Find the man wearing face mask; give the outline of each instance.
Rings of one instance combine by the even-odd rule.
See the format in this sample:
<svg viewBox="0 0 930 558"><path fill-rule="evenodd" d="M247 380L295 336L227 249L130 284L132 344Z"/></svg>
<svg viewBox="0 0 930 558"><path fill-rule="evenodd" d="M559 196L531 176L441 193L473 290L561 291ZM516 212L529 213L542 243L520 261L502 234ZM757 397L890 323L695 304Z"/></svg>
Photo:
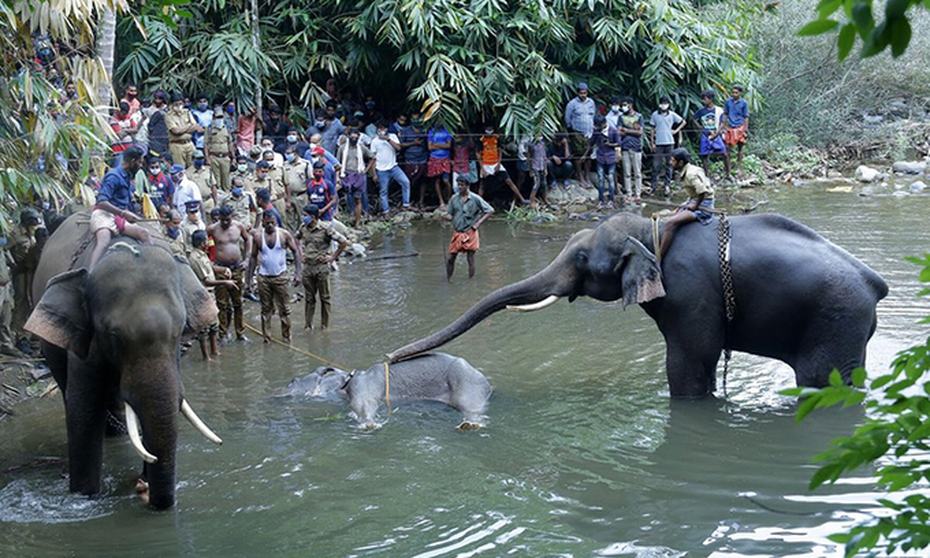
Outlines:
<svg viewBox="0 0 930 558"><path fill-rule="evenodd" d="M595 102L588 95L588 87L586 83L580 82L577 89L578 93L566 106L564 113L564 121L569 131L572 154L581 155L586 151L588 140L593 135L593 121L596 110ZM590 158L579 158L575 162L578 178L583 184L589 184Z"/></svg>
<svg viewBox="0 0 930 558"><path fill-rule="evenodd" d="M251 188L252 176L249 166L247 157L243 155L236 156L236 165L230 175L230 185L238 178L241 180L243 185L254 193L254 189Z"/></svg>
<svg viewBox="0 0 930 558"><path fill-rule="evenodd" d="M182 218L180 212L173 209L169 211L168 218L166 225L165 233L169 241L169 247L172 253L178 255L186 257L189 249L185 242L185 238L182 232Z"/></svg>
<svg viewBox="0 0 930 558"><path fill-rule="evenodd" d="M313 164L313 172L311 182L307 185L308 203L318 206L320 219L330 222L333 220L333 208L338 204L338 197L335 186L325 181L325 167L324 163L318 161Z"/></svg>
<svg viewBox="0 0 930 558"><path fill-rule="evenodd" d="M294 147L296 154L304 154L310 147L309 143L303 141L298 130L292 127L288 132L286 138L286 142L282 145L277 146L274 150L277 153L284 155L286 150L290 147Z"/></svg>
<svg viewBox="0 0 930 558"><path fill-rule="evenodd" d="M320 145L330 153L335 153L338 145L338 139L345 133L345 127L340 120L336 118L337 108L337 103L332 100L327 102L323 111L317 113L315 120L305 134L309 136L318 133L321 135Z"/></svg>
<svg viewBox="0 0 930 558"><path fill-rule="evenodd" d="M297 234L297 239L301 245L303 260L302 282L305 290L305 329L313 330L312 319L315 312L316 300L318 293L321 306L321 329L328 329L331 307L330 284L330 264L336 261L348 244L346 237L334 230L331 223L320 220L320 207L311 203L303 208L302 226ZM336 251L330 255L330 246L335 242L338 246Z"/></svg>
<svg viewBox="0 0 930 558"><path fill-rule="evenodd" d="M134 145L124 151L120 167L108 171L104 177L90 221L90 231L95 237L96 243L89 262L88 270L91 271L109 246L112 236L125 235L147 244L151 242L148 231L136 223L140 218L130 210L133 190L131 179L142 166L143 156L142 150Z"/></svg>
<svg viewBox="0 0 930 558"><path fill-rule="evenodd" d="M312 178L311 162L298 156L294 145L289 144L285 151L284 180L286 191L287 212L286 217L287 226L292 230L299 228L301 209L306 203L307 185Z"/></svg>
<svg viewBox="0 0 930 558"><path fill-rule="evenodd" d="M147 127L147 132L149 152L160 157L167 155L169 151L169 136L166 118L167 106L167 94L163 91L156 91L153 95L153 102Z"/></svg>
<svg viewBox="0 0 930 558"><path fill-rule="evenodd" d="M226 125L226 120L222 107L217 107L214 111L213 117L210 125L207 129L205 143L209 164L219 190L223 192L228 192L230 187L230 162L233 150L231 133Z"/></svg>
<svg viewBox="0 0 930 558"><path fill-rule="evenodd" d="M243 178L238 177L233 177L231 185L230 195L223 203L232 209L232 216L234 220L244 225L247 229L251 230L253 220L253 216L257 211L254 199L254 192L248 193L244 190L245 183Z"/></svg>
<svg viewBox="0 0 930 558"><path fill-rule="evenodd" d="M622 149L622 161L624 180L624 190L627 195L632 197L632 203L637 204L642 204L642 140L644 121L642 115L634 110L632 97L624 97L621 102L621 124L618 130L621 137L620 145Z"/></svg>
<svg viewBox="0 0 930 558"><path fill-rule="evenodd" d="M184 171L184 167L178 164L174 164L169 170L169 175L175 187L175 191L173 201L173 207L186 213L185 209L189 202L197 202L198 212L202 212L202 199L199 188L196 183L186 177Z"/></svg>
<svg viewBox="0 0 930 558"><path fill-rule="evenodd" d="M266 177L266 183L265 187L270 189L274 206L282 216L286 215L288 194L284 178L284 165L283 156L270 150L265 150L262 155L262 161L268 164L269 168ZM275 157L280 157L281 161L280 166L275 162Z"/></svg>
<svg viewBox="0 0 930 558"><path fill-rule="evenodd" d="M184 97L176 92L172 97L171 108L165 116L165 121L168 129L169 141L169 149L174 163L179 164L186 168L192 164L192 156L195 148L192 139L194 134L205 130L199 125L190 111L184 108Z"/></svg>
<svg viewBox="0 0 930 558"><path fill-rule="evenodd" d="M214 113L210 106L206 95L201 94L197 98L195 106L191 110L191 114L203 130L207 130L212 123ZM192 140L196 149L203 151L205 147L204 138L204 131L197 132L192 135Z"/></svg>
<svg viewBox="0 0 930 558"><path fill-rule="evenodd" d="M670 185L672 178L673 170L668 160L675 145L675 137L684 127L686 123L680 116L670 109L670 100L667 96L659 99L659 110L653 112L650 119L651 131L651 142L653 153L651 188L653 192L657 192L659 175L664 177L664 193L667 198L671 194Z"/></svg>
<svg viewBox="0 0 930 558"><path fill-rule="evenodd" d="M193 158L193 165L185 170L185 176L197 184L203 203L203 208L204 212L208 212L216 206L217 202L217 192L215 180L212 170L205 163L204 152L198 149L194 151Z"/></svg>
<svg viewBox="0 0 930 558"><path fill-rule="evenodd" d="M170 205L173 203L174 191L174 186L171 180L163 171L161 157L150 156L148 162L146 178L147 184L144 188L144 192L148 194L152 202L156 208L162 205Z"/></svg>
<svg viewBox="0 0 930 558"><path fill-rule="evenodd" d="M141 109L141 104L138 98L138 91L137 86L133 83L126 84L124 96L120 101L129 104L129 114L133 115Z"/></svg>

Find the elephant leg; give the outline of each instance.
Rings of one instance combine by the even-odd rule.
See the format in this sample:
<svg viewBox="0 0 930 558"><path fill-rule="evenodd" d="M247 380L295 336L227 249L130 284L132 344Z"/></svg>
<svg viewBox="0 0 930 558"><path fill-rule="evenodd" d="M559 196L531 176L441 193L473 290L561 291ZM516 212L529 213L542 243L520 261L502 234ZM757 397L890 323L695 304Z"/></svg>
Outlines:
<svg viewBox="0 0 930 558"><path fill-rule="evenodd" d="M866 346L871 333L871 322L860 328L846 324L826 324L819 322L809 326L802 339L796 358L790 363L794 369L798 386L813 387L824 387L829 385L829 377L834 368L839 370L845 382L849 383L852 370L864 366L866 354Z"/></svg>
<svg viewBox="0 0 930 558"><path fill-rule="evenodd" d="M83 362L73 355L69 355L68 367L70 372L70 379L65 397L70 479L70 491L90 495L98 493L100 489L108 391L105 386L104 375L93 362Z"/></svg>
<svg viewBox="0 0 930 558"><path fill-rule="evenodd" d="M58 385L60 391L64 394L67 388L68 353L66 350L51 344L43 340L41 343L41 350L45 358L52 375Z"/></svg>
<svg viewBox="0 0 930 558"><path fill-rule="evenodd" d="M685 398L701 398L711 394L716 389L716 369L722 347L722 342L714 342L698 336L691 337L686 334L680 335L666 335L667 350L666 357L666 373L671 396Z"/></svg>

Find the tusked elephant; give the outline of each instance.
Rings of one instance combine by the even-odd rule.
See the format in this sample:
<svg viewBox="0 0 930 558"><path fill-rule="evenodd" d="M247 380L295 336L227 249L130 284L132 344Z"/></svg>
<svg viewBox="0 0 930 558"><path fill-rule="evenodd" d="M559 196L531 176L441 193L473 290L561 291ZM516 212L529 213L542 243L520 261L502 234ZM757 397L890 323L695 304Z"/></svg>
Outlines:
<svg viewBox="0 0 930 558"><path fill-rule="evenodd" d="M217 444L222 441L199 419L184 399L180 373L180 338L184 330L199 331L214 320L218 312L211 296L201 285L185 260L174 257L159 239L154 245L138 245L132 240L118 236L90 274L84 267L92 249L85 212L69 217L48 240L38 265L33 286L34 300L38 301L25 328L42 339L42 349L53 375L62 392L65 406L71 491L91 495L100 492L104 434L123 415L133 448L144 460L143 480L148 483L148 499L153 508L169 508L175 503L178 412L183 413L199 431Z"/></svg>
<svg viewBox="0 0 930 558"><path fill-rule="evenodd" d="M566 296L570 302L583 295L602 301L623 300L624 306L637 302L656 323L666 340L666 373L671 396L698 398L715 391L717 362L724 347L777 359L793 366L798 386L825 386L835 366L848 382L851 370L864 364L867 344L876 327L876 305L889 291L883 279L863 263L805 226L775 213L731 217L730 257L736 304L734 320L728 329L719 258L717 226L694 223L682 226L660 264L655 255L651 219L628 213L618 213L592 229L575 232L558 256L545 269L530 277L492 292L444 329L386 355L392 363L435 348L459 336L495 312L507 308L526 311L541 309Z"/></svg>

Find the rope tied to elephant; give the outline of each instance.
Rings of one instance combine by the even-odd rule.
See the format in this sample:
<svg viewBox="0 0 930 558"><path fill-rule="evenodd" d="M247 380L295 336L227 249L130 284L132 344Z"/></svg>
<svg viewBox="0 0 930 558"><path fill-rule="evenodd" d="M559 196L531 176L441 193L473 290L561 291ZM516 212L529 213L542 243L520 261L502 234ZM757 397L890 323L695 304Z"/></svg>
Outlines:
<svg viewBox="0 0 930 558"><path fill-rule="evenodd" d="M725 212L721 213L718 222L719 257L725 309L726 321L724 341L724 356L723 387L724 395L726 395L726 386L729 362L732 354L731 343L732 323L735 316L736 300L732 276L730 243L732 235L730 223Z"/></svg>
<svg viewBox="0 0 930 558"><path fill-rule="evenodd" d="M388 415L392 414L391 413L390 394L390 384L389 365L388 361L384 361L385 377L385 397Z"/></svg>

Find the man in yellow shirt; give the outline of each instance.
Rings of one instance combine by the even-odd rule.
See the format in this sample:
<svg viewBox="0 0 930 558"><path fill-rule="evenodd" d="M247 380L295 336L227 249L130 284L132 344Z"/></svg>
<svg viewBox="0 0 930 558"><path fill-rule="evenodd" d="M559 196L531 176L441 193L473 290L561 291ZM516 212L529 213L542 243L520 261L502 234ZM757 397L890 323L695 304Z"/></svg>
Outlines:
<svg viewBox="0 0 930 558"><path fill-rule="evenodd" d="M166 126L168 130L169 149L173 162L186 168L192 165L194 148L192 137L194 133L201 133L205 130L199 125L188 109L184 108L184 97L176 92L171 98L171 107L164 117Z"/></svg>
<svg viewBox="0 0 930 558"><path fill-rule="evenodd" d="M683 224L696 221L703 225L709 224L713 218L714 198L714 191L709 180L701 167L691 164L690 153L684 148L676 148L672 153L671 164L679 178L682 189L690 199L671 217L665 221L665 227L660 249L660 255L666 253L671 243L674 232L677 227Z"/></svg>

